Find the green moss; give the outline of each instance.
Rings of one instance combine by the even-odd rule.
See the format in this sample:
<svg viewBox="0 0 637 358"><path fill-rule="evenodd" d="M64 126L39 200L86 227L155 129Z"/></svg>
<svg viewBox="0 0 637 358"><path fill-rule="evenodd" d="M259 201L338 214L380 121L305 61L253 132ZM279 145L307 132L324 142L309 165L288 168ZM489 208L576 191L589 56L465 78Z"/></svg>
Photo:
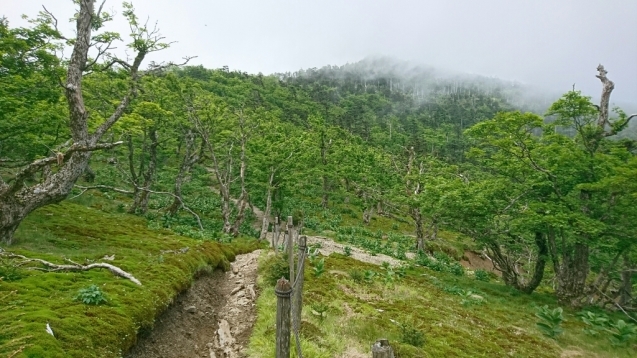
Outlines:
<svg viewBox="0 0 637 358"><path fill-rule="evenodd" d="M356 282L346 274L350 270L384 272L381 267L360 262L346 256L334 254L325 259L326 273L318 279L308 273L309 263L305 274L302 346L307 357L339 356L352 349L364 355L370 355L369 346L379 338L388 338L398 357L558 357L564 349L575 347L599 357L631 357L630 349L610 347L602 338L592 338L583 334L572 312L564 325L566 332L557 343L545 337L535 327L534 306L546 304L555 305L554 297L544 294L520 295L497 283L480 282L468 277L459 277L422 268L409 269L406 277L387 285L380 275L372 283ZM257 302L258 318L249 346L251 357L271 357L274 350L276 303L271 282L266 282L268 263L261 266L260 277L262 292ZM421 348L404 343L401 324L410 325L425 335L425 343ZM453 288L476 293L485 298L483 303L472 305L463 304L463 296L455 293ZM312 305L328 305L325 319L321 320L311 312Z"/></svg>
<svg viewBox="0 0 637 358"><path fill-rule="evenodd" d="M118 357L136 342L138 332L152 328L155 318L169 306L176 295L190 286L194 277L199 273L216 268L227 270L236 254L248 252L259 247L255 241L235 240L232 245L223 245L213 242L189 239L164 230L150 230L143 218L122 214L111 214L73 203L43 207L26 219L16 234L15 245L5 249L30 257L40 258L56 263L63 263L65 258L80 263L101 261L105 255L116 255L113 264L132 274L142 282L142 287L102 269L81 272L48 272L21 270L19 278L9 281L1 280L0 289L0 356L31 357ZM107 305L87 306L73 299L79 289L96 284L108 297ZM51 325L55 338L44 332L47 322ZM10 267L12 262L1 262L4 267ZM186 247L190 248L184 253L178 250Z"/></svg>

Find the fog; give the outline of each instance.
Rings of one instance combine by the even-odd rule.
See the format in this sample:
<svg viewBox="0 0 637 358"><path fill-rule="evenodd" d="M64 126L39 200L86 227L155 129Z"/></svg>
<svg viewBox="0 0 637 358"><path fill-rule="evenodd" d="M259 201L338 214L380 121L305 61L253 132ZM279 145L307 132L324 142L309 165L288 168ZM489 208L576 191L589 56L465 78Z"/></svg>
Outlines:
<svg viewBox="0 0 637 358"><path fill-rule="evenodd" d="M541 87L551 91L564 92L575 86L586 94L597 98L602 87L595 76L598 63L604 64L616 86L612 101L637 103L637 0L386 0L220 0L216 1L196 0L135 0L134 4L140 17L158 21L162 33L171 41L179 41L166 50L153 56L151 60L178 60L184 56L198 56L192 63L211 68L227 66L234 70L265 74L356 62L371 56L386 56L418 64L429 65L448 70L495 77ZM26 25L20 14L35 16L43 4L61 20L71 18L74 6L70 0L0 0L0 16L5 15L13 26ZM127 29L120 16L111 27L125 35ZM121 13L121 2L109 0L104 8ZM62 21L65 28L72 34L73 24Z"/></svg>

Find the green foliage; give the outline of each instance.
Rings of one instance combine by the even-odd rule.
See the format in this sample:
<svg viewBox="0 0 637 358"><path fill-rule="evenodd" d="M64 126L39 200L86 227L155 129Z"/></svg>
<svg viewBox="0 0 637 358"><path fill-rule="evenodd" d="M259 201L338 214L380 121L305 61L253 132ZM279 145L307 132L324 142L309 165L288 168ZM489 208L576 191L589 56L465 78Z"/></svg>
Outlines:
<svg viewBox="0 0 637 358"><path fill-rule="evenodd" d="M25 272L14 264L11 260L0 259L0 281L10 282L19 280L27 276Z"/></svg>
<svg viewBox="0 0 637 358"><path fill-rule="evenodd" d="M481 269L478 269L474 271L475 279L481 281L485 282L489 282L490 281L490 277L489 273L485 270Z"/></svg>
<svg viewBox="0 0 637 358"><path fill-rule="evenodd" d="M279 279L283 277L289 280L289 263L286 255L278 255L264 262L263 272L266 274L264 275L267 285L274 287Z"/></svg>
<svg viewBox="0 0 637 358"><path fill-rule="evenodd" d="M107 302L106 296L97 285L94 284L87 287L80 289L77 294L74 298L74 300L79 301L87 305L99 305Z"/></svg>
<svg viewBox="0 0 637 358"><path fill-rule="evenodd" d="M588 326L583 330L588 334L594 336L599 335L600 331L604 330L609 327L610 321L607 315L602 313L596 313L589 311L583 311L578 314L582 321Z"/></svg>
<svg viewBox="0 0 637 358"><path fill-rule="evenodd" d="M455 262L448 265L448 271L453 274L457 276L463 276L465 273L464 267L459 263L457 262Z"/></svg>
<svg viewBox="0 0 637 358"><path fill-rule="evenodd" d="M259 246L256 242L237 238L232 245L223 246L217 243L197 241L164 230L156 231L149 229L145 220L137 216L115 213L117 203L94 196L89 207L69 202L41 208L30 215L16 233L16 242L5 250L61 264L65 258L76 262L99 261L106 255L115 257L113 264L129 272L142 282L142 287L115 276L107 270L93 270L78 272L66 272L20 271L22 278L12 281L0 280L0 356L9 356L24 346L22 353L25 357L118 357L135 343L138 331L151 329L156 319L170 304L178 294L190 286L194 277L203 270L218 268L227 270L236 253L250 252ZM108 293L108 303L95 305L100 297L93 285ZM55 339L46 333L44 327L48 321L56 335ZM187 247L191 248L182 254L162 253ZM112 209L111 213L99 210L99 206ZM81 303L84 297L93 304ZM81 290L87 296L77 295Z"/></svg>
<svg viewBox="0 0 637 358"><path fill-rule="evenodd" d="M350 246L345 246L344 249L344 255L347 256L351 256L352 254L352 250Z"/></svg>
<svg viewBox="0 0 637 358"><path fill-rule="evenodd" d="M610 323L610 329L607 330L611 335L610 339L612 344L616 346L623 346L632 341L637 337L637 325L629 323L627 323L623 320L619 319L616 323Z"/></svg>
<svg viewBox="0 0 637 358"><path fill-rule="evenodd" d="M541 321L536 323L541 332L548 337L555 339L559 335L563 333L561 326L564 320L563 313L563 309L560 307L550 310L547 305L537 308L535 316L541 319Z"/></svg>
<svg viewBox="0 0 637 358"><path fill-rule="evenodd" d="M414 326L413 322L406 322L400 324L401 336L401 342L411 345L415 347L420 347L424 346L425 342L425 336L424 332L422 332L420 328Z"/></svg>
<svg viewBox="0 0 637 358"><path fill-rule="evenodd" d="M365 270L363 273L363 278L364 282L370 284L374 282L374 278L378 275L377 274L375 271L369 270Z"/></svg>
<svg viewBox="0 0 637 358"><path fill-rule="evenodd" d="M325 304L321 303L315 303L310 306L312 314L317 317L318 317L320 323L323 323L325 319L327 316L327 311L329 310L329 306Z"/></svg>
<svg viewBox="0 0 637 358"><path fill-rule="evenodd" d="M361 283L364 282L365 278L365 276L364 272L358 269L353 269L349 271L349 275L352 280L357 283Z"/></svg>
<svg viewBox="0 0 637 358"><path fill-rule="evenodd" d="M317 261L314 263L313 269L313 273L316 278L322 276L325 271L325 260L324 258L320 258L322 259Z"/></svg>

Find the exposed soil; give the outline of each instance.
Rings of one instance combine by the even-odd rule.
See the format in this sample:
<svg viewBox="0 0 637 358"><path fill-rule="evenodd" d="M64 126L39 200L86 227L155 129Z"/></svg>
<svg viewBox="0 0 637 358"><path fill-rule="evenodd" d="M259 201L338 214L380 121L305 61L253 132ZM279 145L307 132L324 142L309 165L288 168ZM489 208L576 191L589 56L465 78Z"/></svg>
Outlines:
<svg viewBox="0 0 637 358"><path fill-rule="evenodd" d="M351 247L351 258L355 259L359 261L373 264L380 265L384 262L388 262L392 266L397 266L401 265L401 261L383 254L379 254L372 256L364 250L355 247ZM317 243L321 245L319 251L322 255L327 256L334 252L343 254L345 245L343 244L337 243L328 238L313 236L307 236L307 242L308 246Z"/></svg>
<svg viewBox="0 0 637 358"><path fill-rule="evenodd" d="M262 250L257 250L251 253L237 256L231 270L225 273L219 270L196 280L188 291L177 297L173 305L158 319L154 330L139 340L137 345L125 356L128 358L165 358L174 357L241 358L246 357L246 346L250 336L256 315L255 301L256 297L257 260Z"/></svg>
<svg viewBox="0 0 637 358"><path fill-rule="evenodd" d="M496 269L492 261L479 253L472 251L468 250L464 252L464 256L460 262L464 267L468 269L473 270L481 269L495 274L501 277L501 272Z"/></svg>

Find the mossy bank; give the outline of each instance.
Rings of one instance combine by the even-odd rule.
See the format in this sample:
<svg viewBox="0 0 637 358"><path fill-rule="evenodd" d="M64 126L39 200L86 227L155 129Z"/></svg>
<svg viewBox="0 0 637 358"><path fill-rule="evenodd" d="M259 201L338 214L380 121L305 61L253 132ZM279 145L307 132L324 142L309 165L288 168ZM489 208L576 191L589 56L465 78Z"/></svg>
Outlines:
<svg viewBox="0 0 637 358"><path fill-rule="evenodd" d="M132 215L106 213L97 209L67 202L42 208L25 220L18 231L14 245L3 249L19 254L61 264L67 259L79 263L108 262L130 273L142 282L142 287L102 269L79 272L45 272L33 269L38 265L18 266L16 261L7 259L0 260L0 356L19 357L121 357L136 341L138 333L151 329L157 316L169 306L176 295L188 288L197 275L219 268L228 269L236 254L252 251L259 245L255 241L239 239L225 245L210 241L195 240L177 235L169 231L148 229L146 220ZM95 284L106 299L106 304L88 306L76 299L79 291ZM54 335L47 334L46 327L48 322Z"/></svg>

